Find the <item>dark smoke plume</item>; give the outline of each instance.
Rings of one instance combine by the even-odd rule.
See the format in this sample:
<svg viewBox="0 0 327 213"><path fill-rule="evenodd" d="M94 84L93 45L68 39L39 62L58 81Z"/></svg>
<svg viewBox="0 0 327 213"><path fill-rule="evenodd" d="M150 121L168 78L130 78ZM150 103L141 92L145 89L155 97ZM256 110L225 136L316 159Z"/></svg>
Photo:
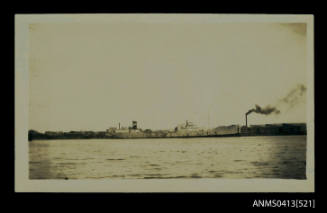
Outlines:
<svg viewBox="0 0 327 213"><path fill-rule="evenodd" d="M288 105L290 106L288 107L293 107L299 103L304 95L306 91L306 87L302 84L298 84L296 88L292 89L285 97L280 100L280 102L284 103Z"/></svg>
<svg viewBox="0 0 327 213"><path fill-rule="evenodd" d="M275 107L273 107L269 105L263 108L258 105L255 105L255 108L249 110L246 114L247 115L253 112L261 114L268 115L272 113L278 114L281 112Z"/></svg>
<svg viewBox="0 0 327 213"><path fill-rule="evenodd" d="M282 104L286 104L291 108L298 104L302 99L306 91L306 87L302 84L298 84L296 88L292 89L285 97L279 100L279 103L275 106L271 106L269 105L265 107L260 107L259 105L255 105L255 108L249 110L246 114L247 115L253 112L266 115L272 114L278 114L281 112L280 111L277 106L278 104Z"/></svg>

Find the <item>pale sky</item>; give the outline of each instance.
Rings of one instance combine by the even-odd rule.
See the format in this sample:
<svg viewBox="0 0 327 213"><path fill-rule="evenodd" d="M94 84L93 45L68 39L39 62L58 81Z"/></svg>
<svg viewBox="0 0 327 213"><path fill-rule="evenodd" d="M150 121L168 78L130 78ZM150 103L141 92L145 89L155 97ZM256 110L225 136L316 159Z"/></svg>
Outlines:
<svg viewBox="0 0 327 213"><path fill-rule="evenodd" d="M306 84L306 24L234 23L160 23L122 22L118 21L103 23L47 23L30 25L29 42L30 96L29 129L34 129L38 131L103 130L116 125L120 122L122 126L130 126L132 120L138 121L138 126L143 129L169 129L188 120L202 127L237 124L244 124L244 114L256 104L262 106L274 104L298 84ZM305 100L291 109L284 107L279 115L269 115L251 114L248 118L249 124L292 122L306 122Z"/></svg>

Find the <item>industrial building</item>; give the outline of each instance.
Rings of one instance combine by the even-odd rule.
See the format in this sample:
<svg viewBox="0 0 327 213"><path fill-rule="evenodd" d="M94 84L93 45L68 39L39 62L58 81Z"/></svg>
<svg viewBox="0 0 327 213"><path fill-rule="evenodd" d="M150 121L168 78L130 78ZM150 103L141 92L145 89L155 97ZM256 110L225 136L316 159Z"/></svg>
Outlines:
<svg viewBox="0 0 327 213"><path fill-rule="evenodd" d="M283 123L279 124L270 124L260 125L242 126L240 130L240 134L243 136L247 136L266 135L305 135L307 132L305 123Z"/></svg>

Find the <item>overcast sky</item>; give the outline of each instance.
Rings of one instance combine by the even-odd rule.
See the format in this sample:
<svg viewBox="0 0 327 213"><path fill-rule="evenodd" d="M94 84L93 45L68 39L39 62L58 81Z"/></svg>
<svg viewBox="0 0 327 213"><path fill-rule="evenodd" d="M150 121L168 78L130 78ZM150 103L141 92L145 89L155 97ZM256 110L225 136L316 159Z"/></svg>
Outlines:
<svg viewBox="0 0 327 213"><path fill-rule="evenodd" d="M47 23L30 25L29 41L30 107L29 128L41 131L50 130L104 130L119 123L123 126L130 126L132 120L137 120L139 128L168 129L188 120L202 127L215 127L219 125L244 124L244 114L256 104L263 106L276 103L298 84L306 84L306 24L234 23L195 23L187 22L159 23L128 21L122 22L118 20L106 23ZM305 100L291 108L282 107L279 115L250 114L248 120L250 124L289 122L305 122L306 117Z"/></svg>

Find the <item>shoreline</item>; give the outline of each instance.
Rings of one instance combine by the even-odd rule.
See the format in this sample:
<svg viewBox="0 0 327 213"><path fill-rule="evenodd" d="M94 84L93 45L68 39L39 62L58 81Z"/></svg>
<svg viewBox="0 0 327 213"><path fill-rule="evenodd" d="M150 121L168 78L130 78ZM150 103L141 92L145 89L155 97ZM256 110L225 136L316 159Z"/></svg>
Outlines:
<svg viewBox="0 0 327 213"><path fill-rule="evenodd" d="M169 137L105 137L99 138L95 137L87 138L77 138L79 137L73 138L50 138L52 137L46 138L37 138L29 140L29 142L33 141L44 140L74 140L78 139L81 140L100 139L110 139L114 140L129 139L172 139L170 138L178 139L197 138L217 138L236 137L248 137L267 136L307 136L307 134L259 134L255 135L243 134L231 134L227 135L215 135L195 136L189 136Z"/></svg>
<svg viewBox="0 0 327 213"><path fill-rule="evenodd" d="M175 131L169 130L155 130L153 131L149 129L144 130L134 127L127 130L108 129L107 131L71 131L67 132L57 131L47 131L43 133L33 130L29 130L28 135L28 141L42 139L46 140L53 139L135 139L158 138L192 138L215 137L230 137L253 136L265 136L307 135L306 124L304 123L293 124L289 123L283 123L281 124L272 124L245 126L235 125L225 126L221 126L211 129L193 129L187 128L175 129Z"/></svg>

